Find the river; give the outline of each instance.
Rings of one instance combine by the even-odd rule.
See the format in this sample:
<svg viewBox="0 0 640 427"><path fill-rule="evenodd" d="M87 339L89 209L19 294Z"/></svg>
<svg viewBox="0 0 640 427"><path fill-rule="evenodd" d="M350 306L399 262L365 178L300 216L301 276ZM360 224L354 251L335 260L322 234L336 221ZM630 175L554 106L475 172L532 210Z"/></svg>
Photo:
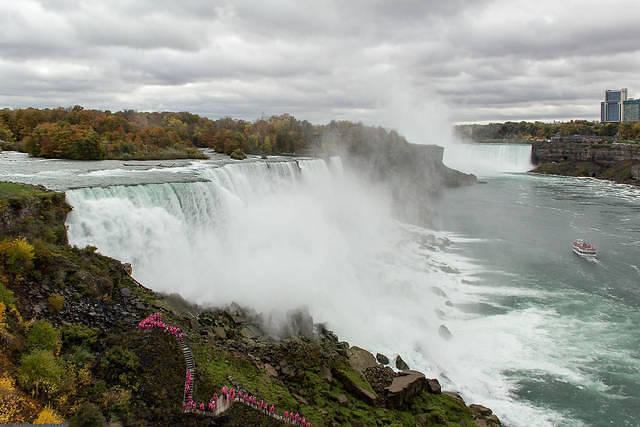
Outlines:
<svg viewBox="0 0 640 427"><path fill-rule="evenodd" d="M316 321L323 322L349 342L392 357L399 353L410 366L440 379L446 389L459 390L468 402L490 406L507 425L637 425L640 390L640 189L596 180L541 176L524 173L529 167L526 147L474 147L444 156L448 164L480 174L484 184L444 191L432 199L432 229L395 221L385 190L370 185L344 169L340 160L272 158L234 162L215 154L211 160L164 162L80 162L34 159L12 152L0 153L0 179L39 184L65 191L73 209L67 220L72 245L96 245L101 253L132 263L135 277L156 291L176 292L199 304L223 305L234 301L260 310L275 328L289 310L306 306ZM599 251L598 262L588 262L571 253L570 244L578 236L592 241Z"/></svg>

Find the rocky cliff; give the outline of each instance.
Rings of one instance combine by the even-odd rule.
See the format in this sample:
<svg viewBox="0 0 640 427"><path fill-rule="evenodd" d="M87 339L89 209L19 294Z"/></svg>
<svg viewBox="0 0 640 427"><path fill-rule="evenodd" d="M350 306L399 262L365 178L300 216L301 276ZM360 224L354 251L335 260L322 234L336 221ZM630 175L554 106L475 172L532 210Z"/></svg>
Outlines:
<svg viewBox="0 0 640 427"><path fill-rule="evenodd" d="M532 172L573 176L585 176L611 180L616 182L636 185L640 184L640 144L588 142L553 141L555 142L535 142L532 147L532 160L538 167Z"/></svg>

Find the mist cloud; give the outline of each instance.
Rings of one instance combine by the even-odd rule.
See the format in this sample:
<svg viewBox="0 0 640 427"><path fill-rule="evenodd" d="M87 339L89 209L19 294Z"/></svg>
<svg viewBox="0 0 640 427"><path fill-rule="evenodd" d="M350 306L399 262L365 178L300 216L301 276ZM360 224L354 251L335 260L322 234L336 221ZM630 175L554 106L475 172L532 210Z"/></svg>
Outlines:
<svg viewBox="0 0 640 427"><path fill-rule="evenodd" d="M81 104L93 108L153 110L186 110L214 117L228 116L247 119L286 112L316 122L345 119L376 123L402 98L408 98L417 110L443 116L454 122L467 121L586 118L598 119L599 103L604 88L629 87L631 95L640 96L638 7L635 1L588 2L540 0L534 3L523 1L369 1L305 3L283 0L264 2L234 1L143 1L129 2L1 0L0 13L0 107L40 107ZM390 95L388 80L400 81L404 95Z"/></svg>

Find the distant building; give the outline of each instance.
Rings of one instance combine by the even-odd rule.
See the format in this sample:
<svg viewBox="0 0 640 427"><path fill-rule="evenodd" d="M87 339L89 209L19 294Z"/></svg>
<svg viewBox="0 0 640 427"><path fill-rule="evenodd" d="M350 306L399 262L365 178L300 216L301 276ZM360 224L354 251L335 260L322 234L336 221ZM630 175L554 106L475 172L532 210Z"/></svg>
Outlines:
<svg viewBox="0 0 640 427"><path fill-rule="evenodd" d="M623 106L624 110L623 121L627 122L628 121L640 121L640 99L629 99L624 102Z"/></svg>
<svg viewBox="0 0 640 427"><path fill-rule="evenodd" d="M606 123L617 123L625 121L636 121L640 120L640 99L627 99L627 88L623 88L618 90L606 90L604 102L601 102L601 122Z"/></svg>

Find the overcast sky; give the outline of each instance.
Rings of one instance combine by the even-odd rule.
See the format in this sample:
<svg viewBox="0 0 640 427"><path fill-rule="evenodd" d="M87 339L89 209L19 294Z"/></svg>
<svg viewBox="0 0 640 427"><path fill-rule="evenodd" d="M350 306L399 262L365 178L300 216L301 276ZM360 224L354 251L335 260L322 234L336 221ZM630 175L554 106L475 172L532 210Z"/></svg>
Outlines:
<svg viewBox="0 0 640 427"><path fill-rule="evenodd" d="M340 118L399 127L405 122L437 120L459 122L582 118L599 120L599 104L605 88L629 87L630 96L640 97L640 0L534 0L298 1L120 0L98 1L52 0L0 0L0 107L49 107L79 104L90 108L189 111L215 118L225 116L249 119L286 112L318 124Z"/></svg>

